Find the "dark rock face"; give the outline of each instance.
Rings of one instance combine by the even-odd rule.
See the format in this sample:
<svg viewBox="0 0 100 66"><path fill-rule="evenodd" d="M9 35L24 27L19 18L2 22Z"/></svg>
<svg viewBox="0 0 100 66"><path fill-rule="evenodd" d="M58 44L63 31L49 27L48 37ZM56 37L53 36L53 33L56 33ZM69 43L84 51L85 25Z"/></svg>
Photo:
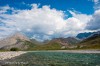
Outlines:
<svg viewBox="0 0 100 66"><path fill-rule="evenodd" d="M100 35L100 31L96 31L98 32L90 32L80 33L75 37L83 40L88 38L92 36L93 35L97 35L95 34Z"/></svg>
<svg viewBox="0 0 100 66"><path fill-rule="evenodd" d="M87 33L86 32L84 33L79 33L76 37L80 39L85 39L94 33L91 32Z"/></svg>

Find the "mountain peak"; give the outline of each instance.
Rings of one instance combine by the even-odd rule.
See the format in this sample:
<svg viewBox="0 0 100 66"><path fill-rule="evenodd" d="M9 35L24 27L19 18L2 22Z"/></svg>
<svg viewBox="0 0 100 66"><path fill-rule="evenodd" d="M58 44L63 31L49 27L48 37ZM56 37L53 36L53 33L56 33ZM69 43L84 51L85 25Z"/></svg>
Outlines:
<svg viewBox="0 0 100 66"><path fill-rule="evenodd" d="M0 40L0 48L6 46L13 45L19 42L18 40L25 41L30 41L30 39L21 33L19 32L17 32L13 34L6 38L2 40Z"/></svg>
<svg viewBox="0 0 100 66"><path fill-rule="evenodd" d="M20 39L21 40L25 40L29 41L29 38L22 33L21 32L17 32L15 33L10 37L13 38Z"/></svg>

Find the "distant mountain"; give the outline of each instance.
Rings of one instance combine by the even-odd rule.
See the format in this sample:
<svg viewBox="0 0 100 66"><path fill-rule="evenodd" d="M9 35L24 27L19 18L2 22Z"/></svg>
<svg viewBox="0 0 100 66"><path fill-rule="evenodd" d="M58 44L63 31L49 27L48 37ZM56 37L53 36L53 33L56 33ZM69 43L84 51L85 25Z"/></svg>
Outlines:
<svg viewBox="0 0 100 66"><path fill-rule="evenodd" d="M73 37L70 37L66 38L57 38L50 40L53 41L60 43L62 45L69 45L79 43L77 42L81 41Z"/></svg>
<svg viewBox="0 0 100 66"><path fill-rule="evenodd" d="M44 44L44 42L38 41L35 39L30 39L31 42L35 44L40 45Z"/></svg>
<svg viewBox="0 0 100 66"><path fill-rule="evenodd" d="M95 34L93 34L86 39L85 39L81 42L80 42L79 46L82 48L89 48L96 49L100 49L100 31L96 32L93 33Z"/></svg>
<svg viewBox="0 0 100 66"><path fill-rule="evenodd" d="M94 33L95 32L86 32L84 33L79 33L76 37L79 39L85 39Z"/></svg>
<svg viewBox="0 0 100 66"><path fill-rule="evenodd" d="M88 38L99 36L100 36L100 31L96 31L98 32L93 32L93 34L91 34Z"/></svg>
<svg viewBox="0 0 100 66"><path fill-rule="evenodd" d="M80 42L81 41L73 37L69 37L67 38L55 38L49 41L45 44L37 46L33 49L38 50L58 50L67 48L71 45L74 45Z"/></svg>
<svg viewBox="0 0 100 66"><path fill-rule="evenodd" d="M24 47L23 42L26 41L30 41L30 39L21 33L19 32L18 32L14 34L9 36L10 37L8 37L4 39L0 40L0 48L5 49L9 49L13 47L23 48Z"/></svg>

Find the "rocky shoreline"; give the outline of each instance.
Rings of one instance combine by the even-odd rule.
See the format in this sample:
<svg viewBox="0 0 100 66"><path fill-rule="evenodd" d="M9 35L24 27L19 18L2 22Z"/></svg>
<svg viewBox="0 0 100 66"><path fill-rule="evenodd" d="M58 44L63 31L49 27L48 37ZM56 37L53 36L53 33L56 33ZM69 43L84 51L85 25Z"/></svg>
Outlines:
<svg viewBox="0 0 100 66"><path fill-rule="evenodd" d="M9 59L13 58L22 54L27 53L23 51L17 51L15 52L0 52L0 62L2 60Z"/></svg>

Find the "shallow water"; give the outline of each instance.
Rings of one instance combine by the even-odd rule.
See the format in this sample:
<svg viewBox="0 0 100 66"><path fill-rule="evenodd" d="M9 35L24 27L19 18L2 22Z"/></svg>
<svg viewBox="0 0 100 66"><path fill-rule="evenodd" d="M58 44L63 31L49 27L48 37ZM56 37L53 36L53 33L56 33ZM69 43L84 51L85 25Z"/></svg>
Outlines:
<svg viewBox="0 0 100 66"><path fill-rule="evenodd" d="M60 52L43 52L39 51L41 52L29 52L18 57L12 59L6 60L5 59L5 64L8 64L5 66L9 65L10 66L100 66L100 54L98 53L99 54L93 53L74 53Z"/></svg>

